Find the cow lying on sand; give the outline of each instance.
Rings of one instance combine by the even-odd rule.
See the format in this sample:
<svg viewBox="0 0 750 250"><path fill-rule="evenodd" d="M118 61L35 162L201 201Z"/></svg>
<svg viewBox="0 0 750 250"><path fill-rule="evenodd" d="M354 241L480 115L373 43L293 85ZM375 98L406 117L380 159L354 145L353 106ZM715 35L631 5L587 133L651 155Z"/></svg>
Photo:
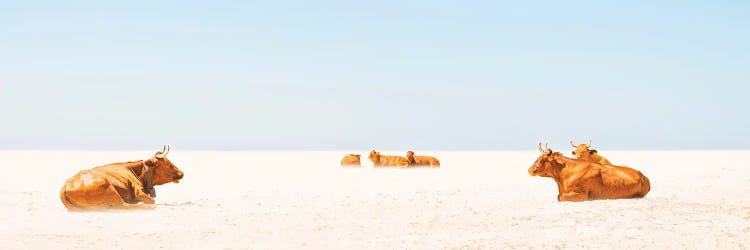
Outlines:
<svg viewBox="0 0 750 250"><path fill-rule="evenodd" d="M368 158L372 161L375 167L409 167L409 162L407 158L399 156L393 156L381 155L378 151L372 150L369 154Z"/></svg>
<svg viewBox="0 0 750 250"><path fill-rule="evenodd" d="M92 210L113 208L117 209L140 208L154 208L155 186L173 182L178 183L183 177L183 173L165 157L170 150L165 146L161 152L157 152L154 156L148 159L130 162L116 163L95 167L91 169L81 171L66 181L60 192L60 198L64 206L69 210Z"/></svg>
<svg viewBox="0 0 750 250"><path fill-rule="evenodd" d="M600 199L642 198L650 191L650 180L639 171L628 167L605 165L589 161L565 157L559 152L554 152L550 149L543 150L539 142L539 150L542 154L527 171L532 176L552 177L558 185L558 201L580 201Z"/></svg>
<svg viewBox="0 0 750 250"><path fill-rule="evenodd" d="M350 166L357 167L361 166L360 157L360 155L358 154L347 154L342 158L341 163L342 166Z"/></svg>
<svg viewBox="0 0 750 250"><path fill-rule="evenodd" d="M438 159L434 157L430 156L422 156L414 155L414 151L409 151L406 153L406 157L409 162L410 167L411 166L424 166L439 167L440 163Z"/></svg>
<svg viewBox="0 0 750 250"><path fill-rule="evenodd" d="M591 148L592 142L590 141L588 145L586 144L579 144L577 147L571 140L570 142L571 146L575 149L571 153L579 159L586 160L598 163L605 165L613 165L610 161L604 157L598 154L597 150Z"/></svg>

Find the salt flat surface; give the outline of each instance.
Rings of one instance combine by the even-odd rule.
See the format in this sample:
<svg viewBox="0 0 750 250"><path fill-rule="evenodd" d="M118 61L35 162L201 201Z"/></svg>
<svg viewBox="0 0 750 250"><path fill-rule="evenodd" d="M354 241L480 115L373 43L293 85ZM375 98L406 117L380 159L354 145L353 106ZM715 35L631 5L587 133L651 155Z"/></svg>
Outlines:
<svg viewBox="0 0 750 250"><path fill-rule="evenodd" d="M157 208L152 211L74 213L66 211L59 200L58 193L65 180L81 170L108 163L144 159L154 152L50 151L0 151L0 166L3 176L0 186L0 249L298 249L491 249L508 248L683 249L750 249L750 151L599 151L614 163L639 169L651 180L652 190L644 199L606 200L562 204L556 200L557 189L552 178L530 177L526 171L540 153L533 151L420 151L416 153L438 156L442 164L441 169L373 169L364 151L261 152L255 151L172 151L168 157L186 174L181 183L157 186ZM341 168L338 162L345 153L360 153L365 166L361 168ZM403 156L404 152L382 151Z"/></svg>

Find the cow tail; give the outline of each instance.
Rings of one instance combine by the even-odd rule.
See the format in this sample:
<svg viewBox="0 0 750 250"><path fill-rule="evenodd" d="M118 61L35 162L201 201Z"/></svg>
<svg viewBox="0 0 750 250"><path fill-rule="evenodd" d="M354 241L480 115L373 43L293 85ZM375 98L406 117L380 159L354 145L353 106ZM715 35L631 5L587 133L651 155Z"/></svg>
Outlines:
<svg viewBox="0 0 750 250"><path fill-rule="evenodd" d="M66 191L65 187L62 187L60 193L60 197L61 201L65 207L69 210L74 210L78 208L67 198Z"/></svg>

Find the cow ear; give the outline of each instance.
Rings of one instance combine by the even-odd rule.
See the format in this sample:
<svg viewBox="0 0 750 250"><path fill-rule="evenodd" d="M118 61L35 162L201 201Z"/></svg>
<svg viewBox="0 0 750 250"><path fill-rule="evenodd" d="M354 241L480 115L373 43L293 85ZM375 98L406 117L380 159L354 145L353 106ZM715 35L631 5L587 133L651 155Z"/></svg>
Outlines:
<svg viewBox="0 0 750 250"><path fill-rule="evenodd" d="M146 166L150 167L154 167L158 165L158 159L154 157L149 157L151 158L144 159L144 163L145 163L149 164Z"/></svg>
<svg viewBox="0 0 750 250"><path fill-rule="evenodd" d="M556 162L554 163L562 164L561 160L560 162L560 156L561 158L562 154L558 152L550 154L551 156L552 161Z"/></svg>
<svg viewBox="0 0 750 250"><path fill-rule="evenodd" d="M598 152L597 150L591 149L593 150L589 150L590 155L591 154L594 154Z"/></svg>

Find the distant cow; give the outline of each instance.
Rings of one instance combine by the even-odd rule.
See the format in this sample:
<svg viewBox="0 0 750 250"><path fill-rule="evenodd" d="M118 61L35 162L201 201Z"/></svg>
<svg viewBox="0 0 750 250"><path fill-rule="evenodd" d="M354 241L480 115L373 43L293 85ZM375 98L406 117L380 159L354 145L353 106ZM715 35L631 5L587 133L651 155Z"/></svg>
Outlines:
<svg viewBox="0 0 750 250"><path fill-rule="evenodd" d="M368 158L373 162L375 167L409 167L409 161L405 157L397 156L393 156L381 155L378 151L372 150L369 154Z"/></svg>
<svg viewBox="0 0 750 250"><path fill-rule="evenodd" d="M341 163L342 166L355 166L357 167L361 166L360 158L360 154L347 154L342 158Z"/></svg>
<svg viewBox="0 0 750 250"><path fill-rule="evenodd" d="M539 142L539 150L542 154L527 171L532 176L552 177L558 185L558 201L580 201L600 199L642 198L650 191L650 180L639 171L628 167L605 165L594 162L566 157L558 152L554 152L550 149L543 150Z"/></svg>
<svg viewBox="0 0 750 250"><path fill-rule="evenodd" d="M409 162L410 167L411 166L424 166L439 167L440 163L438 159L434 157L430 156L422 156L414 155L414 151L409 151L406 153L406 157Z"/></svg>
<svg viewBox="0 0 750 250"><path fill-rule="evenodd" d="M114 208L118 209L137 208L154 208L155 186L173 182L178 183L183 178L183 174L166 156L169 152L169 148L165 146L163 150L159 152L149 159L136 161L110 164L81 171L66 181L60 192L60 198L64 206L69 210L90 210Z"/></svg>
<svg viewBox="0 0 750 250"><path fill-rule="evenodd" d="M595 162L606 165L613 165L610 161L604 157L598 154L597 150L590 148L592 144L591 139L589 144L579 144L577 147L571 140L570 142L571 146L576 149L571 153L579 159Z"/></svg>

